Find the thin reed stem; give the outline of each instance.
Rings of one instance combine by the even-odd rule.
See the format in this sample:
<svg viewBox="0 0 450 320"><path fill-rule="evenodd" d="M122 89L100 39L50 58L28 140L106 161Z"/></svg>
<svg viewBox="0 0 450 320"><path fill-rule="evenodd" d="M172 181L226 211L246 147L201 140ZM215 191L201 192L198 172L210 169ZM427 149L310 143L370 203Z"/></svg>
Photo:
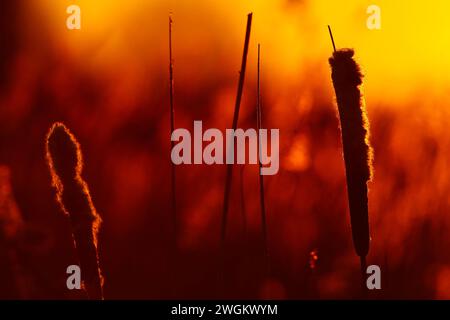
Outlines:
<svg viewBox="0 0 450 320"><path fill-rule="evenodd" d="M241 166L240 175L240 194L241 210L243 227L243 231L244 237L246 237L247 231L247 219L246 206L245 199L244 180L244 170L245 166L243 165Z"/></svg>
<svg viewBox="0 0 450 320"><path fill-rule="evenodd" d="M238 86L236 99L233 119L232 128L236 131L238 122L241 101L244 83L247 60L248 50L251 30L252 14L251 12L247 17L247 24L242 62ZM224 247L226 232L227 222L227 218L229 206L229 198L231 186L232 178L232 174L233 164L227 164L223 206L222 216L221 231L221 243L222 247Z"/></svg>
<svg viewBox="0 0 450 320"><path fill-rule="evenodd" d="M172 45L172 25L173 21L171 15L169 15L169 67L170 89L170 134L172 135L175 126L174 123L174 87L173 68ZM171 203L173 230L174 242L176 246L177 228L176 191L176 170L175 165L171 160ZM171 151L174 148L175 142L171 140Z"/></svg>
<svg viewBox="0 0 450 320"><path fill-rule="evenodd" d="M260 44L258 44L257 77L257 122L258 144L259 155L258 158L259 170L260 200L261 218L263 238L264 254L267 260L268 258L267 230L266 213L265 202L264 181L264 177L261 172L262 166L261 157L262 159L261 150L261 142L259 134L260 130L262 127L262 107L261 103L260 82Z"/></svg>
<svg viewBox="0 0 450 320"><path fill-rule="evenodd" d="M222 215L220 239L221 252L220 255L220 263L221 269L219 274L220 276L220 282L222 287L222 291L224 291L225 281L225 243L227 223L227 219L229 207L229 199L232 180L232 174L233 164L226 164L226 176L224 194ZM238 121L241 101L245 77L248 51L251 29L252 13L249 13L247 17L247 23L245 39L243 53L236 98L233 119L232 128L236 130Z"/></svg>

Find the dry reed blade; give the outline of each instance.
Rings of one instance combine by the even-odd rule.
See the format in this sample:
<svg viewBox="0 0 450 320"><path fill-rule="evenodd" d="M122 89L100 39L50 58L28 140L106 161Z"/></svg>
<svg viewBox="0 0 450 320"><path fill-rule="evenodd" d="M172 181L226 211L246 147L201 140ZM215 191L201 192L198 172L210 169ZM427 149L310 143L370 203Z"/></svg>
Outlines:
<svg viewBox="0 0 450 320"><path fill-rule="evenodd" d="M80 146L75 137L63 123L55 123L51 128L47 136L46 143L46 156L52 178L52 183L56 190L56 195L57 201L62 211L69 216L71 223L73 236L79 259L82 279L84 288L89 298L97 300L103 299L103 279L99 265L98 254L98 244L97 237L101 220L93 204L87 184L82 177L83 159Z"/></svg>
<svg viewBox="0 0 450 320"><path fill-rule="evenodd" d="M242 95L245 77L248 50L251 30L252 14L253 13L249 13L247 17L247 24L246 31L243 54L241 67L238 86L233 119L232 128L236 131L239 115L239 113ZM232 178L232 174L233 164L227 164L225 185L224 194L222 217L221 230L221 241L222 247L224 247L226 232L228 210L229 208L229 198L231 186Z"/></svg>
<svg viewBox="0 0 450 320"><path fill-rule="evenodd" d="M348 196L353 242L355 250L360 259L361 271L363 278L363 288L365 285L366 257L368 253L370 240L369 229L368 200L368 188L367 184L372 178L372 149L369 142L369 125L364 100L360 91L363 77L359 66L353 58L355 52L350 49L342 49L334 52L329 61L332 71L332 79L335 91L340 121L344 159L345 163Z"/></svg>

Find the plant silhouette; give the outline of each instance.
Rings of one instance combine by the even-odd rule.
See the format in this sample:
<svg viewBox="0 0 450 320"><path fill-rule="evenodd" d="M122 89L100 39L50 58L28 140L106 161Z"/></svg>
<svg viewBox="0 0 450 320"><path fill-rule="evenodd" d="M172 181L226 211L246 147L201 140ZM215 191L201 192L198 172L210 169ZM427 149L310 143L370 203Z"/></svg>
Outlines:
<svg viewBox="0 0 450 320"><path fill-rule="evenodd" d="M103 280L99 266L98 255L98 246L97 235L100 227L101 219L94 206L90 195L87 183L82 179L83 160L80 146L75 137L63 123L55 123L51 128L47 136L46 143L46 155L52 178L52 183L56 190L56 198L63 212L69 216L71 222L73 235L77 251L80 264L82 281L87 294L90 299L103 299L103 292L102 288Z"/></svg>
<svg viewBox="0 0 450 320"><path fill-rule="evenodd" d="M363 77L359 66L353 58L354 53L353 49L342 49L334 52L329 61L332 71L332 79L335 90L341 127L343 150L346 172L347 186L353 241L356 252L361 259L361 270L365 274L366 263L365 259L369 250L369 240L368 193L367 182L372 179L372 149L369 142L369 125L364 102L360 89Z"/></svg>

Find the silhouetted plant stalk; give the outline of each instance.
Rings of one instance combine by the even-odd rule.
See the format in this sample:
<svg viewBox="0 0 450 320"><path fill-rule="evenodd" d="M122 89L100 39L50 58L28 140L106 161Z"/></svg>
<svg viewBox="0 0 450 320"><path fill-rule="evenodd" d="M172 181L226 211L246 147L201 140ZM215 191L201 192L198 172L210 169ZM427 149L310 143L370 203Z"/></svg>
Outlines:
<svg viewBox="0 0 450 320"><path fill-rule="evenodd" d="M227 219L229 207L229 200L232 178L233 164L226 164L226 172L224 192L220 238L220 244L221 248L220 253L220 268L219 277L222 289L224 291L225 281L225 243L227 223ZM243 53L240 72L234 111L232 126L232 129L236 130L238 122L241 101L244 83L248 51L251 29L252 13L249 13L247 17L247 23L246 30ZM227 150L226 152L231 152L231 150Z"/></svg>
<svg viewBox="0 0 450 320"><path fill-rule="evenodd" d="M170 134L172 135L175 127L174 120L174 87L173 68L172 45L172 25L173 21L171 15L169 15L169 62L170 100ZM176 170L175 165L171 160L171 205L173 224L173 229L174 236L173 238L174 244L176 247L177 227L177 219L176 196ZM171 149L172 151L176 142L171 140Z"/></svg>
<svg viewBox="0 0 450 320"><path fill-rule="evenodd" d="M334 52L329 61L332 71L332 79L335 91L341 127L343 150L346 172L347 186L353 241L356 253L360 257L361 271L365 279L366 263L366 257L368 253L370 240L369 231L368 202L368 188L367 184L372 178L372 149L369 142L369 123L363 98L360 89L363 77L359 66L353 58L355 52L351 49L342 49ZM362 285L365 287L365 280Z"/></svg>
<svg viewBox="0 0 450 320"><path fill-rule="evenodd" d="M261 103L260 80L260 44L258 44L257 63L257 102L256 106L257 122L258 146L259 181L260 200L261 218L263 238L263 243L264 253L266 260L267 265L268 264L268 260L269 252L268 254L267 231L266 213L265 202L264 181L264 177L261 172L262 165L261 158L262 158L261 151L262 148L259 133L262 126L262 107Z"/></svg>
<svg viewBox="0 0 450 320"><path fill-rule="evenodd" d="M240 176L240 199L241 209L243 228L243 232L245 238L247 234L247 217L246 208L245 197L244 178L244 173L245 165L241 165Z"/></svg>
<svg viewBox="0 0 450 320"><path fill-rule="evenodd" d="M97 300L103 299L103 279L99 265L98 256L98 242L97 237L99 230L101 219L94 206L90 195L87 183L82 179L83 160L80 146L75 137L63 123L55 123L51 128L47 136L46 143L46 155L52 179L52 183L56 190L56 198L59 205L63 212L69 216L71 223L73 236L79 259L83 286L89 298Z"/></svg>
<svg viewBox="0 0 450 320"><path fill-rule="evenodd" d="M251 30L252 14L251 12L247 17L247 23L243 54L240 74L235 105L232 127L233 131L237 129L238 120L241 101L245 77L248 50ZM229 208L229 197L231 186L232 178L232 174L233 164L227 164L226 178L225 185L223 207L222 215L221 232L221 241L222 247L224 247L226 231L228 210Z"/></svg>

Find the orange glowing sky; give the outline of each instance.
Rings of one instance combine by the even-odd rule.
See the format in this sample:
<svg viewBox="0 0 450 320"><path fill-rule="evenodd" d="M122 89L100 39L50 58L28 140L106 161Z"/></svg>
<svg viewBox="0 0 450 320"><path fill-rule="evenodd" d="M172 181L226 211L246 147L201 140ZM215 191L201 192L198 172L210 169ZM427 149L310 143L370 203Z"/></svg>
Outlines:
<svg viewBox="0 0 450 320"><path fill-rule="evenodd" d="M261 42L266 74L272 78L283 81L297 79L308 65L318 64L318 77L328 77L326 61L331 52L331 45L326 28L327 24L332 25L337 47L353 47L364 70L370 77L365 84L366 97L371 101L389 105L395 102L415 99L424 93L439 96L448 89L450 65L450 28L447 17L450 7L448 1L438 0L429 5L417 0L411 1L359 1L333 2L321 0L311 1L230 1L206 0L196 1L194 9L191 1L145 1L131 0L126 2L101 0L91 1L35 1L35 8L30 10L29 15L37 11L46 15L48 26L61 42L75 55L80 54L98 68L114 68L122 62L134 64L138 60L149 64L160 63L165 57L167 48L167 14L173 12L175 22L174 39L179 81L184 80L195 71L199 80L207 79L203 65L216 63L219 56L228 61L228 67L238 68L246 15L249 11L255 13L251 38L253 49L249 54L250 61L254 60L256 43ZM73 3L80 5L82 12L82 32L70 32L65 29L66 7ZM366 26L367 6L375 4L381 8L381 30L368 30Z"/></svg>

